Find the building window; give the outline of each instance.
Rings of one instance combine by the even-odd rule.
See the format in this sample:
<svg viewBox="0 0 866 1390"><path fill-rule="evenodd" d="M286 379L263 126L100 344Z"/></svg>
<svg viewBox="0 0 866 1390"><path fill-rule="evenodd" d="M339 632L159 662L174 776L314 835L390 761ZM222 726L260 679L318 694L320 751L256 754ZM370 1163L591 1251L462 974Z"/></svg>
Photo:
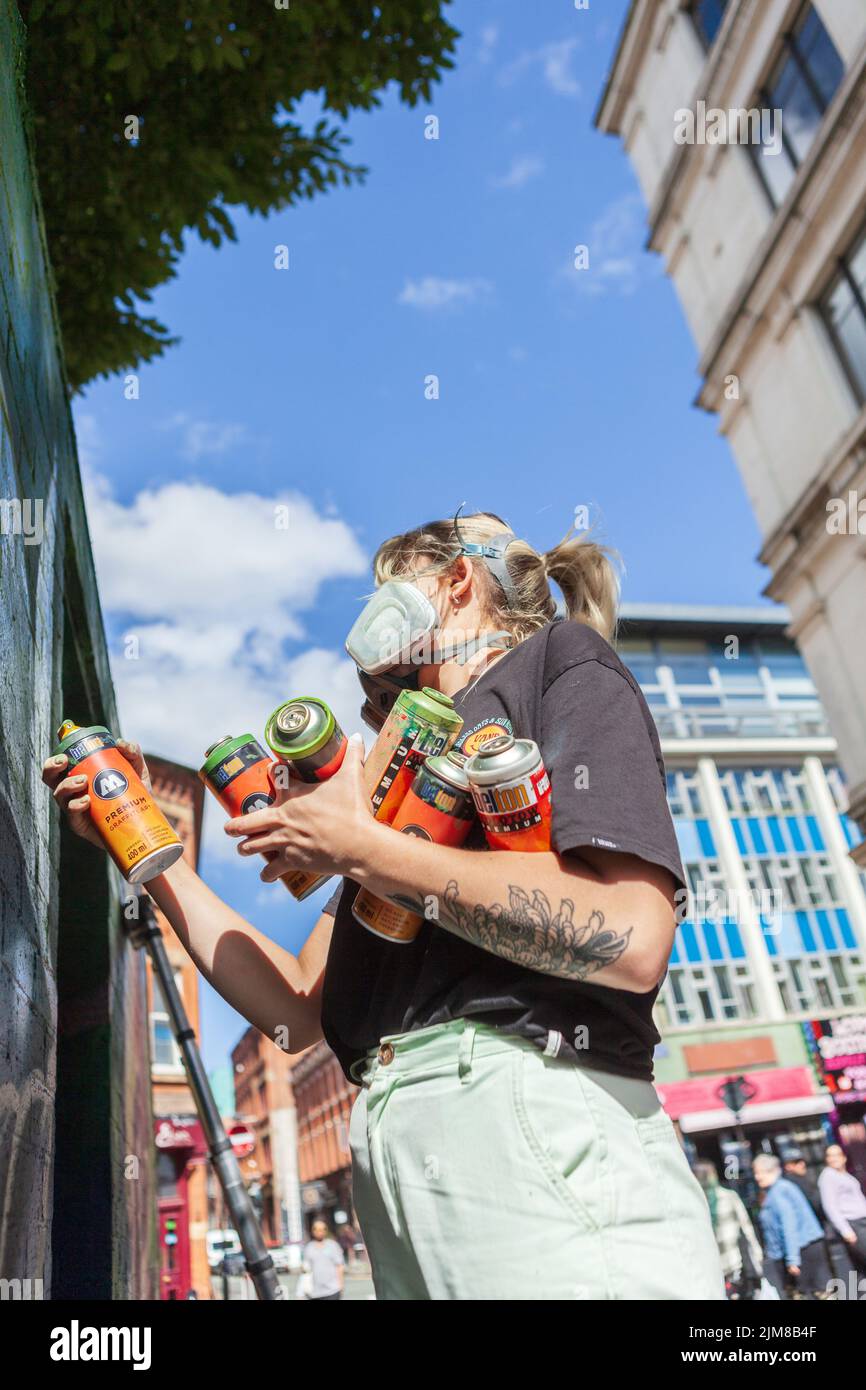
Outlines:
<svg viewBox="0 0 866 1390"><path fill-rule="evenodd" d="M153 1071L163 1073L184 1071L183 1060L173 1034L169 1013L158 981L155 976L152 981L152 1010L150 1015ZM182 978L179 970L175 975L175 983L181 992Z"/></svg>
<svg viewBox="0 0 866 1390"><path fill-rule="evenodd" d="M727 5L728 0L692 0L690 8L693 20L700 37L705 47L709 49L714 41L722 23Z"/></svg>
<svg viewBox="0 0 866 1390"><path fill-rule="evenodd" d="M824 115L842 79L845 65L812 4L806 4L792 29L783 36L781 54L767 82L758 95L757 104L770 111L781 110L781 150L759 142L748 147L775 207L782 202L813 142Z"/></svg>
<svg viewBox="0 0 866 1390"><path fill-rule="evenodd" d="M725 912L725 881L717 855L716 844L696 772L683 770L667 774L668 799L690 892L687 912L678 926L668 974L659 995L660 1022L663 1028L754 1017L755 999L750 967L736 921Z"/></svg>
<svg viewBox="0 0 866 1390"><path fill-rule="evenodd" d="M858 400L862 403L866 400L866 233L846 256L840 260L837 273L823 299L820 306L823 317Z"/></svg>

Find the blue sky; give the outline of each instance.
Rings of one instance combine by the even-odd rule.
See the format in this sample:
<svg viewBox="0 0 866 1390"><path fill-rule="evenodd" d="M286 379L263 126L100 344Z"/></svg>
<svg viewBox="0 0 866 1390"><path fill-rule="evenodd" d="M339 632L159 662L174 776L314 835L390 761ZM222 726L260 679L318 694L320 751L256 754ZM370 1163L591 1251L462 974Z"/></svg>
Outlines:
<svg viewBox="0 0 866 1390"><path fill-rule="evenodd" d="M380 110L350 120L351 158L371 168L365 186L337 190L266 220L233 212L239 240L215 252L191 234L178 277L155 297L154 311L183 341L140 374L139 399L125 399L122 377L94 385L76 402L75 415L123 730L155 752L197 767L204 747L225 732L261 731L272 706L295 693L331 698L348 732L359 726L357 682L341 646L369 586L369 558L383 537L466 504L499 512L540 550L567 532L577 506L588 505L625 561L624 598L631 601L749 603L760 598L759 535L730 454L711 417L694 410L696 353L660 260L644 251L646 213L619 143L594 131L592 120L627 0L591 0L589 11L562 0L531 8L514 0L457 0L450 17L462 33L456 62L429 106L407 109L389 91ZM202 873L218 892L280 943L297 950L317 914L320 900L297 906L279 885L264 887L221 834L221 812L213 806L206 820ZM203 1043L208 1065L219 1065L245 1025L203 984ZM572 268L578 243L590 247L589 271ZM275 246L289 247L289 270L274 269ZM308 97L299 114L312 124L320 103ZM439 399L425 399L425 378L439 377ZM424 139L429 115L439 121L439 139ZM287 504L288 526L277 529L274 508Z"/></svg>

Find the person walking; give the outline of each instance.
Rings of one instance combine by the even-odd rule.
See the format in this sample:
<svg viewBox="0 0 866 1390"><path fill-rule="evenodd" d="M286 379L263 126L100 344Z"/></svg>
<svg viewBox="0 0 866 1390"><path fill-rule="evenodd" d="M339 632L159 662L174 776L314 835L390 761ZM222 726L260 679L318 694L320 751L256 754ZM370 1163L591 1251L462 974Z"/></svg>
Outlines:
<svg viewBox="0 0 866 1390"><path fill-rule="evenodd" d="M722 1266L728 1298L733 1300L750 1298L761 1287L763 1253L752 1223L744 1204L736 1191L720 1183L716 1166L710 1162L701 1160L695 1163L693 1170L705 1193Z"/></svg>
<svg viewBox="0 0 866 1390"><path fill-rule="evenodd" d="M786 1148L782 1156L784 1176L796 1184L807 1198L823 1228L829 1261L835 1277L846 1280L855 1267L845 1242L827 1216L822 1203L817 1176L813 1177L809 1172L805 1156L798 1147Z"/></svg>
<svg viewBox="0 0 866 1390"><path fill-rule="evenodd" d="M825 1165L818 1179L819 1190L826 1215L834 1228L845 1243L847 1251L861 1269L866 1269L866 1196L857 1178L847 1170L847 1157L843 1148L837 1144L829 1145L825 1154Z"/></svg>
<svg viewBox="0 0 866 1390"><path fill-rule="evenodd" d="M827 1287L833 1276L828 1261L822 1228L808 1199L794 1183L782 1176L782 1164L775 1155L759 1154L753 1161L753 1172L757 1183L764 1193L759 1215L765 1250L764 1272L782 1298L787 1298L792 1285L796 1296L812 1299L826 1296Z"/></svg>
<svg viewBox="0 0 866 1390"><path fill-rule="evenodd" d="M344 1286L345 1260L340 1244L332 1237L325 1220L317 1219L312 1223L310 1240L304 1248L303 1257L310 1283L305 1297L312 1301L336 1301L342 1299Z"/></svg>
<svg viewBox="0 0 866 1390"><path fill-rule="evenodd" d="M537 743L551 784L551 848L534 852L487 848L480 824L460 849L394 830L372 816L359 735L353 735L341 767L328 781L298 785L268 807L225 823L243 855L268 857L260 876L268 884L292 869L343 878L297 957L277 945L221 901L183 858L146 885L204 976L241 1014L271 1038L288 1036L293 1055L324 1036L358 1094L350 1122L354 1201L380 1299L723 1300L723 1280L706 1202L652 1083L657 1031L652 1012L674 943L677 901L687 886L668 804L658 733L640 686L614 650L618 592L616 572L603 548L579 534L540 554L493 513L459 514L389 538L374 555L375 590L346 638L374 724L405 688L429 687L451 699L464 724L456 748L468 756L492 739L511 735ZM424 923L414 941L397 945L364 929L352 912L361 889L417 910ZM85 787L55 757L42 773L76 833L98 844ZM122 741L118 746L140 776L148 778L140 747ZM567 617L559 617L551 581L561 590Z"/></svg>

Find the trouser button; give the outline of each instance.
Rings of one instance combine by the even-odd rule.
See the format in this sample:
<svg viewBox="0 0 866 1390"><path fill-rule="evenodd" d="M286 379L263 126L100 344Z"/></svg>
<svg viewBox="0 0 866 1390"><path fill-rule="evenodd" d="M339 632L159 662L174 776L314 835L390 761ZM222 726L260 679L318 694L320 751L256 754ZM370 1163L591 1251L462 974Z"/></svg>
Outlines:
<svg viewBox="0 0 866 1390"><path fill-rule="evenodd" d="M388 1065L393 1061L395 1053L393 1046L389 1043L382 1043L378 1050L378 1060L383 1065Z"/></svg>

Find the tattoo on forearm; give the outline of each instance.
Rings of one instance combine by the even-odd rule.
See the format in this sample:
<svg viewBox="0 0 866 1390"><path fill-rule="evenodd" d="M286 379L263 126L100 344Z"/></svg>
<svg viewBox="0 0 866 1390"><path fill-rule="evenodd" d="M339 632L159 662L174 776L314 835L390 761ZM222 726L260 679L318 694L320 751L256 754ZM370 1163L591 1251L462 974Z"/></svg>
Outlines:
<svg viewBox="0 0 866 1390"><path fill-rule="evenodd" d="M573 921L574 905L571 899L562 899L557 913L553 915L548 897L537 888L531 896L519 886L508 885L508 906L477 904L471 908L460 901L458 884L452 879L447 886L439 919L440 926L497 955L530 969L572 980L582 980L617 962L627 948L632 932L631 926L621 934L604 926L604 914L598 910L592 911L586 924L578 925Z"/></svg>

